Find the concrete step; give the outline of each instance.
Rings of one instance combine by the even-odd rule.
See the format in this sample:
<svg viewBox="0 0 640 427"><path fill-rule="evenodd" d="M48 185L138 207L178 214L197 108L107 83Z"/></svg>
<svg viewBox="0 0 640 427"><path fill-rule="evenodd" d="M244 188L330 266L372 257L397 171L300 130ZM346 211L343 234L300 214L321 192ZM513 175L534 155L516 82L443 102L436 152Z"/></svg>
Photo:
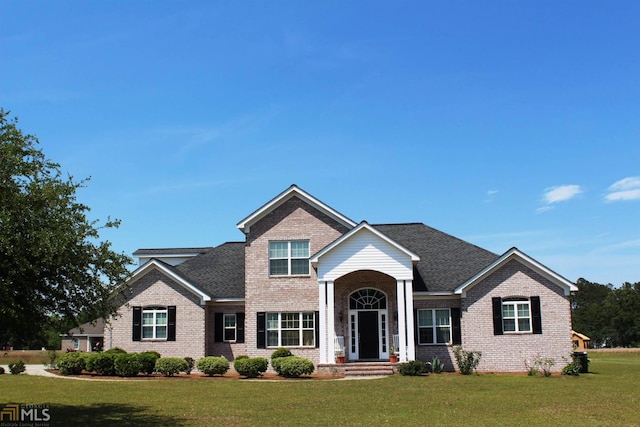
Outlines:
<svg viewBox="0 0 640 427"><path fill-rule="evenodd" d="M371 362L369 363L348 363L344 365L344 372L345 376L389 376L395 374L395 365L387 362Z"/></svg>

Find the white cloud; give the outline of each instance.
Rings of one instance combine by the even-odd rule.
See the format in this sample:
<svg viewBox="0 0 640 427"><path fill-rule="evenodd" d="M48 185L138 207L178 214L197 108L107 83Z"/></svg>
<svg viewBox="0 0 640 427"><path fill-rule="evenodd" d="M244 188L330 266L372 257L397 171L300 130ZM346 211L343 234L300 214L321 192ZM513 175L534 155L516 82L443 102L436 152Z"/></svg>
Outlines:
<svg viewBox="0 0 640 427"><path fill-rule="evenodd" d="M640 200L640 179L639 175L634 177L627 177L620 180L611 185L608 189L609 193L605 195L605 200L611 202L625 200Z"/></svg>
<svg viewBox="0 0 640 427"><path fill-rule="evenodd" d="M559 186L551 187L545 190L544 199L547 204L550 204L569 200L582 193L583 192L582 188L578 185L563 185Z"/></svg>
<svg viewBox="0 0 640 427"><path fill-rule="evenodd" d="M499 191L497 190L488 190L486 194L486 199L485 197L484 203L489 203L493 201Z"/></svg>
<svg viewBox="0 0 640 427"><path fill-rule="evenodd" d="M553 207L551 206L544 206L536 209L536 213L543 213L553 209Z"/></svg>

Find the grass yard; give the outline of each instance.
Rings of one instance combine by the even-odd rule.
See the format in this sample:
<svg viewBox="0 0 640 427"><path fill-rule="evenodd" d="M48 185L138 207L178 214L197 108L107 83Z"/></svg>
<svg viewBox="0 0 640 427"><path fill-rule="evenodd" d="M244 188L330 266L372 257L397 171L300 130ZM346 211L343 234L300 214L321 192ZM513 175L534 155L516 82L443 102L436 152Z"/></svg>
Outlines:
<svg viewBox="0 0 640 427"><path fill-rule="evenodd" d="M328 381L297 380L270 382L213 378L193 381L177 378L154 380L110 381L85 381L27 376L2 375L0 379L0 409L5 403L49 404L51 418L50 425L135 426L144 425L191 426L318 425L388 425L543 426L547 425L582 426L640 426L640 353L599 353L591 352L591 373L575 377L528 377L524 375L483 375L466 377L452 374L431 375L426 377L392 377L372 380Z"/></svg>

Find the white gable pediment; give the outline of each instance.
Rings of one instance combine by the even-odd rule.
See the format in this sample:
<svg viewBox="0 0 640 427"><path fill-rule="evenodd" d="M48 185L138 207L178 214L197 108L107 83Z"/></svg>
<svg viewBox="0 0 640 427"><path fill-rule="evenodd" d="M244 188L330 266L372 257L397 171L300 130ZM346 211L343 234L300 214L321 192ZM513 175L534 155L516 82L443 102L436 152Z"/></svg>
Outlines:
<svg viewBox="0 0 640 427"><path fill-rule="evenodd" d="M382 234L366 223L362 223L355 228L322 250L311 258L311 263L317 270L318 280L334 280L349 273L360 270L373 270L384 273L399 280L413 280L413 264L420 260L418 256Z"/></svg>

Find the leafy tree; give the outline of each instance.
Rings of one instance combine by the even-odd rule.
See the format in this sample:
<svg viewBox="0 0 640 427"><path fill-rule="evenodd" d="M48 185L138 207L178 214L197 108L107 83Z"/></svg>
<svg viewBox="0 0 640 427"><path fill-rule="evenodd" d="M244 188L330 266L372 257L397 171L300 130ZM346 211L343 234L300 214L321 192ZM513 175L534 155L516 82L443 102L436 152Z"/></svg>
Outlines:
<svg viewBox="0 0 640 427"><path fill-rule="evenodd" d="M604 302L605 309L610 317L610 324L613 331L612 338L612 345L618 347L635 347L640 346L640 281L634 284L625 283L619 288L614 289Z"/></svg>
<svg viewBox="0 0 640 427"><path fill-rule="evenodd" d="M610 316L606 308L603 303L613 291L612 285L604 285L587 281L583 278L579 278L576 283L579 290L575 294L571 296L572 322L573 329L590 337L592 344L598 346L602 344L606 344L613 332L610 323Z"/></svg>
<svg viewBox="0 0 640 427"><path fill-rule="evenodd" d="M58 164L51 161L36 147L39 142L35 136L24 134L17 126L17 118L10 119L8 112L0 108L0 344L19 346L41 333L49 319L56 318L79 325L81 313L93 319L114 313L117 307L112 296L116 289L121 289L128 275L127 265L131 262L127 256L114 252L109 241L99 241L99 230L118 227L119 221L109 219L103 224L87 219L90 208L76 201L76 193L88 180L75 181L72 176L64 177Z"/></svg>

